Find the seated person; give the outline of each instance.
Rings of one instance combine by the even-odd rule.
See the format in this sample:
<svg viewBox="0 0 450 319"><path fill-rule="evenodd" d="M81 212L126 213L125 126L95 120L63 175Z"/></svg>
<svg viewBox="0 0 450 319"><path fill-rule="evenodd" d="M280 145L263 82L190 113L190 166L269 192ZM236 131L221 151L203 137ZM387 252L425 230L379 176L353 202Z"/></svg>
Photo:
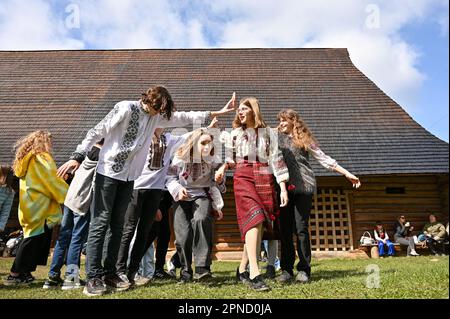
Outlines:
<svg viewBox="0 0 450 319"><path fill-rule="evenodd" d="M380 257L384 256L385 252L384 248L386 244L388 248L388 256L393 256L394 254L394 246L392 242L389 239L388 233L387 233L382 224L381 221L377 221L374 230L374 236L378 244L379 255Z"/></svg>
<svg viewBox="0 0 450 319"><path fill-rule="evenodd" d="M438 222L436 216L433 214L429 214L429 223L426 224L423 229L423 234L427 237L426 241L429 248L432 254L439 255L439 253L444 253L443 246L446 236L446 231L445 227L442 223Z"/></svg>
<svg viewBox="0 0 450 319"><path fill-rule="evenodd" d="M419 255L415 250L415 245L414 238L408 235L413 229L413 225L412 227L410 223L406 221L406 217L403 215L401 215L394 225L394 236L395 242L400 243L398 244L408 246L407 251L407 256L419 256Z"/></svg>

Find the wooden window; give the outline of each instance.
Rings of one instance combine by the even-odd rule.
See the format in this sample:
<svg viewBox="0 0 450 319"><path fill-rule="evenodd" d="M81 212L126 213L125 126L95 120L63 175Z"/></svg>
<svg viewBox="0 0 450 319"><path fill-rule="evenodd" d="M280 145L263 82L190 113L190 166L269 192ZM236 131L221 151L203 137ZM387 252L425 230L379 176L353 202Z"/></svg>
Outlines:
<svg viewBox="0 0 450 319"><path fill-rule="evenodd" d="M385 192L387 194L405 194L405 187L386 187Z"/></svg>

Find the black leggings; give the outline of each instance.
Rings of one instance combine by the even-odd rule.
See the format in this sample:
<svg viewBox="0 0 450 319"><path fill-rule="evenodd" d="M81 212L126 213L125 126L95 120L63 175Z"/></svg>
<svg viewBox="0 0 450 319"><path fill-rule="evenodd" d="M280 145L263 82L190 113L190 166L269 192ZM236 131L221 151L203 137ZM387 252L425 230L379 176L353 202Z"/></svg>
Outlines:
<svg viewBox="0 0 450 319"><path fill-rule="evenodd" d="M160 203L159 208L162 214L162 219L158 222L154 222L151 229L150 234L147 240L145 247L146 252L157 237L155 260L155 271L163 271L170 238L169 211L169 210L173 203L173 199L171 195L168 191L163 191Z"/></svg>
<svg viewBox="0 0 450 319"><path fill-rule="evenodd" d="M297 265L297 270L306 272L308 276L310 276L311 270L311 248L309 232L309 220L312 203L312 195L300 194L294 194L293 192L289 192L289 201L287 207L281 207L280 218L281 250L280 264L282 269L292 274L295 261L295 250L292 238L295 232L297 239L297 252L299 257L299 261Z"/></svg>

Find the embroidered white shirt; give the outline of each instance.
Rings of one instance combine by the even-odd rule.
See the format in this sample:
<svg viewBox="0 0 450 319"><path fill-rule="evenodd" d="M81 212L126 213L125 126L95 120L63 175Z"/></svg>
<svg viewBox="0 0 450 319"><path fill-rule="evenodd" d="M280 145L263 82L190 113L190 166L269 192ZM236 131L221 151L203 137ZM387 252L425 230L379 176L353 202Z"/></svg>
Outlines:
<svg viewBox="0 0 450 319"><path fill-rule="evenodd" d="M84 140L78 146L72 158L75 158L80 155L85 156L87 153L96 142L104 138L104 144L100 152L97 172L105 176L124 181L134 181L141 175L154 132L157 127L182 127L190 124L197 123L201 126L209 116L211 112L174 112L170 120L168 120L159 114L151 116L142 109L139 101L121 101L115 105L113 109L93 128L89 130Z"/></svg>
<svg viewBox="0 0 450 319"><path fill-rule="evenodd" d="M173 157L174 152L178 149L181 144L185 142L188 137L192 132L179 136L176 136L169 133L162 133L165 137L166 141L166 148L163 157L162 167L158 170L154 170L150 169L150 162L152 154L148 152L147 158L141 175L139 177L134 183L134 189L166 189L165 183L171 161Z"/></svg>

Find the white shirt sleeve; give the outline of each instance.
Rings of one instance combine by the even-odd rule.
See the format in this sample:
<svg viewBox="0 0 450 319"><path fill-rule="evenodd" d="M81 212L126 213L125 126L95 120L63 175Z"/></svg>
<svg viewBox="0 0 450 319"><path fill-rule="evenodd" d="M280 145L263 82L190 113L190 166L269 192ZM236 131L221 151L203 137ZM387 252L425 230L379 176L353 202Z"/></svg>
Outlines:
<svg viewBox="0 0 450 319"><path fill-rule="evenodd" d="M334 170L337 166L338 165L337 161L324 153L319 147L315 145L311 145L309 149L310 154L325 168L328 170Z"/></svg>
<svg viewBox="0 0 450 319"><path fill-rule="evenodd" d="M378 235L377 231L375 229L374 231L374 236L377 241L382 241L382 240Z"/></svg>
<svg viewBox="0 0 450 319"><path fill-rule="evenodd" d="M287 182L289 179L289 173L281 151L278 146L278 138L273 129L267 128L269 135L269 157L268 161L277 182L279 184L282 182Z"/></svg>
<svg viewBox="0 0 450 319"><path fill-rule="evenodd" d="M157 127L163 128L172 127L181 127L186 126L190 124L198 123L199 127L203 125L208 117L210 116L211 112L188 111L190 112L174 112L169 120L161 116L160 117L158 122Z"/></svg>
<svg viewBox="0 0 450 319"><path fill-rule="evenodd" d="M222 209L224 206L224 204L222 196L220 191L216 184L210 187L209 192L210 195L212 200L212 208L217 211L218 210L222 210Z"/></svg>
<svg viewBox="0 0 450 319"><path fill-rule="evenodd" d="M114 107L95 127L89 130L84 140L77 147L75 153L86 156L94 144L103 138L115 127L126 118L130 107L128 103L118 102Z"/></svg>

